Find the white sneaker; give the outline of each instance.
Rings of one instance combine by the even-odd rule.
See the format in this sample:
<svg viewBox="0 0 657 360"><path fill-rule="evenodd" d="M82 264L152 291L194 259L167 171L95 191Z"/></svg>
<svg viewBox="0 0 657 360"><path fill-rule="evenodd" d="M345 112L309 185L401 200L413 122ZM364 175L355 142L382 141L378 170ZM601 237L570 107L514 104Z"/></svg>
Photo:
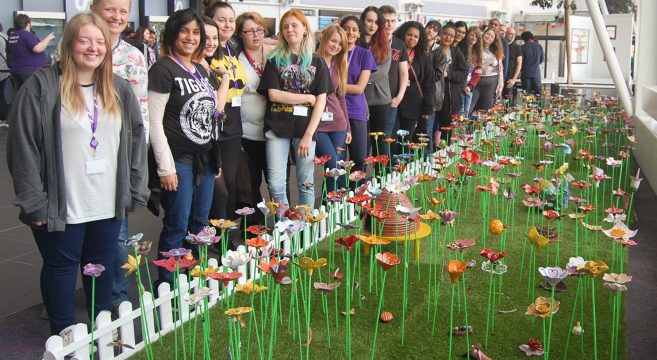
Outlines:
<svg viewBox="0 0 657 360"><path fill-rule="evenodd" d="M63 346L65 346L69 345L74 342L73 335L73 330L75 326L76 325L72 325L62 330L59 334L63 341Z"/></svg>
<svg viewBox="0 0 657 360"><path fill-rule="evenodd" d="M6 120L0 120L0 128L8 128L9 126L8 121Z"/></svg>

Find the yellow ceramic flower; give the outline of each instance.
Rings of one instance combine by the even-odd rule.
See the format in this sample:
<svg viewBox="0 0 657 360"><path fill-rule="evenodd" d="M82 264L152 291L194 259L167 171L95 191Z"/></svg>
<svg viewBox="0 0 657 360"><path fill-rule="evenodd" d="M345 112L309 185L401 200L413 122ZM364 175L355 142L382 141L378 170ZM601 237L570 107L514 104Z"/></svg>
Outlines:
<svg viewBox="0 0 657 360"><path fill-rule="evenodd" d="M456 284L461 277L463 273L467 268L467 264L468 263L457 260L451 260L448 264L448 271L450 275L450 279L452 284Z"/></svg>
<svg viewBox="0 0 657 360"><path fill-rule="evenodd" d="M557 176L557 177L565 175L568 170L569 166L569 164L568 163L564 163L563 165L556 170L555 171L555 176Z"/></svg>
<svg viewBox="0 0 657 360"><path fill-rule="evenodd" d="M382 245L386 245L390 243L390 241L388 240L382 239L376 236L372 235L370 236L356 235L361 241L371 246Z"/></svg>
<svg viewBox="0 0 657 360"><path fill-rule="evenodd" d="M138 255L136 260L134 256L129 254L128 257L128 262L127 262L120 267L125 270L126 270L125 277L127 277L137 270L137 269L140 264L141 259L141 255Z"/></svg>
<svg viewBox="0 0 657 360"><path fill-rule="evenodd" d="M590 275L596 277L604 273L610 269L607 264L601 260L595 261L597 262L592 261L588 261L581 267L577 268L578 272Z"/></svg>
<svg viewBox="0 0 657 360"><path fill-rule="evenodd" d="M327 215L326 213L322 211L316 213L313 211L314 212L309 212L306 216L306 221L310 223L315 223L319 222L324 219Z"/></svg>
<svg viewBox="0 0 657 360"><path fill-rule="evenodd" d="M387 135L383 132L370 132L369 135L370 136L374 137L374 140L377 141L378 141L379 136L383 136Z"/></svg>
<svg viewBox="0 0 657 360"><path fill-rule="evenodd" d="M206 279L210 277L214 272L218 270L218 269L210 265L203 270L202 275L199 267L194 268L191 272L190 275L193 277L197 277L201 276L203 278L201 279Z"/></svg>
<svg viewBox="0 0 657 360"><path fill-rule="evenodd" d="M327 265L327 259L323 258L320 258L316 260L307 257L304 257L300 258L298 263L292 263L295 265L306 271L308 275L312 275L313 271L323 266Z"/></svg>
<svg viewBox="0 0 657 360"><path fill-rule="evenodd" d="M211 225L218 228L222 230L226 230L230 228L237 227L239 224L233 221L224 219L212 219L209 221Z"/></svg>
<svg viewBox="0 0 657 360"><path fill-rule="evenodd" d="M533 226L534 227L531 227L526 236L536 247L537 252L541 252L542 247L549 243L548 239L542 235L538 233L537 228Z"/></svg>
<svg viewBox="0 0 657 360"><path fill-rule="evenodd" d="M437 199L434 197L429 197L428 200L433 206L437 206L445 202L447 200L445 199Z"/></svg>
<svg viewBox="0 0 657 360"><path fill-rule="evenodd" d="M440 219L440 216L436 213L430 210L427 210L426 214L419 214L419 215L422 219L427 220L434 221L432 220Z"/></svg>
<svg viewBox="0 0 657 360"><path fill-rule="evenodd" d="M532 315L544 318L550 317L550 316L558 311L560 305L560 301L554 301L549 298L542 297L538 297L534 303L530 304L527 310L526 315Z"/></svg>
<svg viewBox="0 0 657 360"><path fill-rule="evenodd" d="M418 177L417 181L421 183L431 181L435 179L435 177L429 174L419 174Z"/></svg>
<svg viewBox="0 0 657 360"><path fill-rule="evenodd" d="M494 219L489 222L489 232L494 235L500 235L504 230L504 224L498 219Z"/></svg>
<svg viewBox="0 0 657 360"><path fill-rule="evenodd" d="M240 284L236 285L235 291L239 293L241 293L249 295L253 293L254 292L257 294L263 291L267 290L267 287L258 285L251 281L250 281L243 284Z"/></svg>

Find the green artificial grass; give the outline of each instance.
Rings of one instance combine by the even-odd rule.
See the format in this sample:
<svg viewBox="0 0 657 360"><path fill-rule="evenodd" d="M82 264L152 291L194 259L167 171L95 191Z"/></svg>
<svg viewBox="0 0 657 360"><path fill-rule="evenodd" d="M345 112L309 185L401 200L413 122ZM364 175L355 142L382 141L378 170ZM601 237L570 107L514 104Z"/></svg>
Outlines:
<svg viewBox="0 0 657 360"><path fill-rule="evenodd" d="M528 356L517 348L531 337L539 339L546 350L548 344L543 334L549 330L549 319L526 315L527 308L539 296L550 297L550 292L541 288L542 278L538 271L538 266L558 266L565 269L569 257L579 255L588 260L604 260L610 267L609 272L620 272L620 257L626 263L627 252L600 231L589 230L567 215L577 211L577 205L571 202L568 209L561 209L561 219L550 223L535 209L530 211L521 201L529 197L521 186L533 183L535 177L550 178L565 160L574 179L592 182L585 158L574 159L579 148L613 157L624 143L623 138L616 136L614 148L600 147L607 135L591 139L581 132L574 135L573 155L567 156L555 151L554 164L545 165L541 173L533 164L541 160L537 132L530 131L525 137L525 146L514 146L512 135L500 140L500 154L526 157L519 167L509 165L496 174L481 166L472 167L479 173L462 184L445 182L445 178L419 184L407 193L416 206L424 205L428 196L450 199L437 207L424 206L420 213L449 209L460 213L453 227L440 225L440 219L430 222L434 230L430 237L422 240L420 262L413 261L413 244L393 243L371 252L388 251L399 255L401 263L387 273L382 310L391 312L396 319L389 323L379 323L374 359L447 359L450 346L450 310L452 286L446 267L451 259L476 260L477 266L466 270L462 280L457 283L453 310L454 326L465 325L466 301L468 322L475 330L468 340L470 344L480 343L485 353L493 359L524 359ZM271 275L264 276L256 284L268 286L267 290L254 296L253 312L242 317L240 358L234 353L232 359L345 359L345 309L346 278L341 279L337 292L337 316L334 294L311 290L310 325L312 329L312 341L309 347L303 346L307 341L304 297L308 294L307 275L290 263L299 261L295 256L288 264L291 276L299 280L290 285L273 284ZM624 293L622 298L618 347L612 352L612 292L603 287L602 275L596 278L587 275L566 277L567 290L554 293L554 299L560 302L560 309L553 315L549 359L594 359L592 290L595 290L597 353L598 359L625 358ZM354 290L351 306L355 312L351 317L351 359L370 359L374 336L382 275L381 267L369 256L363 254L360 241L350 253L343 247L332 246L336 238L360 231L341 231L305 254L313 259L334 257L334 262L313 272L312 281L335 282L326 275L338 269L345 274L345 256L350 255L351 272L359 286ZM228 307L251 306L251 296L237 293L228 304L220 301L210 312L210 356L219 359L229 358L229 350L235 351L235 341L229 346L229 336L236 336L237 325L224 312ZM605 180L596 191L595 185L580 190L572 187L571 195L588 199L597 208L584 218L585 223L611 228L611 224L602 222L605 209L611 206L611 180ZM504 275L495 275L498 286L493 293L494 308L488 314L490 274L480 269L484 258L478 254L484 247L484 237L487 247L499 252L504 241L506 256L501 260L509 269ZM530 269L530 251L533 247L524 234L532 226L558 226L558 242L545 245ZM156 359L174 359L174 335L169 333L162 344L152 344ZM487 185L491 175L497 179L509 179L510 183L501 185L497 196L475 190L475 185ZM461 253L444 249L447 242L468 238L475 239L476 244ZM189 322L197 327L196 353L185 357L203 359L203 327L201 320ZM466 336L452 338L452 358L459 358L467 351ZM274 339L271 332L273 295L280 286L280 304ZM486 230L491 219L498 219L510 226L499 236L493 236ZM404 267L407 266L407 306L402 340ZM571 335L568 352L565 347L574 321L580 321L584 332L582 336ZM487 317L494 314L495 329L489 333L487 347L485 343ZM434 329L434 293L436 284L441 285ZM506 200L501 194L506 186L518 194L514 200ZM546 132L569 129L571 124L559 124L547 127ZM447 193L441 194L432 192L436 185L447 185ZM595 126L617 128L623 124L619 121L605 125L595 121ZM593 163L611 174L613 170L594 158ZM187 347L189 353L190 326L185 324ZM374 261L375 275L370 283L370 261ZM627 170L623 169L623 188L627 189ZM523 172L519 178L509 178L509 172ZM453 165L441 173L458 173ZM134 357L145 360L147 356L143 350ZM483 157L489 156L484 148L476 151ZM298 308L289 305L298 297ZM578 281L582 285L576 303ZM326 316L329 320L330 336L327 332ZM532 278L537 286L527 287ZM329 312L324 311L323 296ZM255 332L256 320L261 332ZM261 354L256 336L261 340ZM591 115L604 110L593 109ZM524 271L521 275L524 251ZM429 285L433 296L429 300ZM622 167L630 167L626 160Z"/></svg>

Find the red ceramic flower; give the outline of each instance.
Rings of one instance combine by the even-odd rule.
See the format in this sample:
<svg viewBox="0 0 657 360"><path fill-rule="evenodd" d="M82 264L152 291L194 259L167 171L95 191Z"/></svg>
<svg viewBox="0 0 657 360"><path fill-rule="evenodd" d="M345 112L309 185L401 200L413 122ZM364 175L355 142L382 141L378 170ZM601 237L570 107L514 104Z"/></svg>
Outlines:
<svg viewBox="0 0 657 360"><path fill-rule="evenodd" d="M383 252L385 253L376 253L375 257L377 261L385 272L389 270L394 266L399 265L400 261L397 255L387 252Z"/></svg>
<svg viewBox="0 0 657 360"><path fill-rule="evenodd" d="M335 242L336 244L344 246L348 251L351 251L354 245L359 241L359 237L355 235L352 235L348 236L343 236L338 238Z"/></svg>
<svg viewBox="0 0 657 360"><path fill-rule="evenodd" d="M188 257L182 257L177 260L173 256L165 259L161 259L153 261L154 264L167 270L167 271L174 272L176 269L176 261L178 264L178 270L182 269L191 268L197 264L197 260L186 258Z"/></svg>
<svg viewBox="0 0 657 360"><path fill-rule="evenodd" d="M471 150L466 150L462 152L461 151L460 157L468 163L479 163L480 159L479 156L475 151Z"/></svg>
<svg viewBox="0 0 657 360"><path fill-rule="evenodd" d="M361 205L363 203L372 199L370 195L364 193L364 194L354 196L346 199L346 201L357 205Z"/></svg>
<svg viewBox="0 0 657 360"><path fill-rule="evenodd" d="M239 272L233 271L235 272L215 272L211 274L210 275L211 278L219 281L223 283L224 286L228 286L229 283L234 280L238 279L243 275Z"/></svg>
<svg viewBox="0 0 657 360"><path fill-rule="evenodd" d="M257 249L267 246L269 243L269 242L259 237L255 237L257 238L252 238L247 240L246 244L250 247L253 247Z"/></svg>
<svg viewBox="0 0 657 360"><path fill-rule="evenodd" d="M331 154L325 154L319 157L315 157L313 161L315 165L325 165L331 158Z"/></svg>
<svg viewBox="0 0 657 360"><path fill-rule="evenodd" d="M490 249L485 249L480 252L481 256L485 257L492 263L497 263L498 260L506 256L505 252L495 252Z"/></svg>
<svg viewBox="0 0 657 360"><path fill-rule="evenodd" d="M523 185L523 189L529 194L536 194L540 193L541 189L537 186L528 184L524 184L526 185Z"/></svg>
<svg viewBox="0 0 657 360"><path fill-rule="evenodd" d="M270 229L264 226L260 225L252 225L248 227L247 226L246 231L253 234L257 236L260 236L268 232Z"/></svg>

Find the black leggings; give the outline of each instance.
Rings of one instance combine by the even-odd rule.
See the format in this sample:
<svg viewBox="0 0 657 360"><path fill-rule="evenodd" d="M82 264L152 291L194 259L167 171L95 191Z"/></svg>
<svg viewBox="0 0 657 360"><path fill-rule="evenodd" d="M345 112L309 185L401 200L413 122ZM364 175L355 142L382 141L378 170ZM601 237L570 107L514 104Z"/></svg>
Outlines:
<svg viewBox="0 0 657 360"><path fill-rule="evenodd" d="M242 146L247 156L249 169L251 188L251 206L256 207L257 203L261 201L262 197L260 190L261 188L263 173L267 181L266 141L259 141L242 138Z"/></svg>
<svg viewBox="0 0 657 360"><path fill-rule="evenodd" d="M477 110L486 110L490 109L493 105L495 101L495 93L498 83L498 74L493 76L482 76L480 79L478 84L473 93L470 112Z"/></svg>
<svg viewBox="0 0 657 360"><path fill-rule="evenodd" d="M222 171L221 176L215 182L212 204L209 216L212 219L233 219L237 217L235 213L236 185L238 169L241 151L241 138L237 138L226 140L219 143L220 152L222 161Z"/></svg>
<svg viewBox="0 0 657 360"><path fill-rule="evenodd" d="M381 132L385 133L387 129L387 124L389 119L390 107L390 103L382 105L375 105L369 106L369 132ZM378 139L377 144L372 144L372 138L368 135L368 154L370 147L372 155L376 156L382 154L387 154L387 146L385 142L385 136L379 136Z"/></svg>

